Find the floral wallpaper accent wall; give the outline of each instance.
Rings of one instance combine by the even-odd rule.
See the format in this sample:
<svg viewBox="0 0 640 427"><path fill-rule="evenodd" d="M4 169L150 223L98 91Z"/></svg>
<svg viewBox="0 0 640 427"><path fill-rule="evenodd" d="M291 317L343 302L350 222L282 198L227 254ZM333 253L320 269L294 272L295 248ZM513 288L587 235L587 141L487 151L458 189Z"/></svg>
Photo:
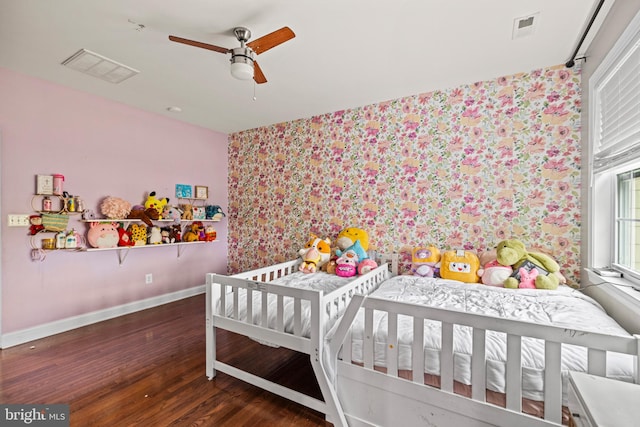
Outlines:
<svg viewBox="0 0 640 427"><path fill-rule="evenodd" d="M484 250L507 238L519 238L529 247L538 246L551 252L570 281L579 279L580 239L580 70L557 66L328 114L235 133L230 136L229 169L229 271L233 273L295 258L311 232L334 239L341 229L354 225L368 230L371 246L379 252L400 251L405 262L410 261L410 247L432 243L442 250L459 248Z"/></svg>

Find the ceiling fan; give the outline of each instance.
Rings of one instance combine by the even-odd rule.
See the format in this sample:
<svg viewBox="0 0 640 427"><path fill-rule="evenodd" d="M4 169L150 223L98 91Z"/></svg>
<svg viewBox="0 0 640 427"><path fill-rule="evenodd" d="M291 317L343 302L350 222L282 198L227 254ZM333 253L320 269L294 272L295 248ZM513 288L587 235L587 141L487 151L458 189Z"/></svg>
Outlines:
<svg viewBox="0 0 640 427"><path fill-rule="evenodd" d="M230 49L214 45L170 35L169 40L225 54L231 53L231 74L235 77L241 80L247 80L253 78L255 82L259 84L268 82L254 57L264 52L295 37L295 35L290 28L284 27L271 33L250 42L248 42L251 36L251 31L244 27L236 27L233 31L241 46L237 48Z"/></svg>

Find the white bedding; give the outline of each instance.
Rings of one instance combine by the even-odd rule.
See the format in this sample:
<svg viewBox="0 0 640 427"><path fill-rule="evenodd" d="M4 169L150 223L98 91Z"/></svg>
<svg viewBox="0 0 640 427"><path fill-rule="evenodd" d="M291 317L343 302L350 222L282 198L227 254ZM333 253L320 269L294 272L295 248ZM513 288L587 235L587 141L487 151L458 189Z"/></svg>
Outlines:
<svg viewBox="0 0 640 427"><path fill-rule="evenodd" d="M309 273L296 272L274 280L269 283L310 290L323 290L325 295L349 283L358 277L345 278L323 272ZM293 333L294 327L294 299L290 297L283 297L284 330L288 333ZM275 329L277 322L277 296L269 293L267 300L267 316L269 328ZM262 291L253 291L252 296L253 324L260 324L262 313ZM310 305L308 301L301 301L302 336L310 337ZM239 320L245 320L247 315L246 290L239 288L238 314ZM341 310L325 308L326 331L332 326L342 313L344 306ZM230 318L233 314L233 300L230 295L226 297L226 316Z"/></svg>
<svg viewBox="0 0 640 427"><path fill-rule="evenodd" d="M426 278L411 276L396 276L382 284L371 296L435 307L458 310L498 317L586 330L608 334L630 336L627 332L608 316L596 301L571 288L563 286L554 291L497 288L478 284L469 284L450 280ZM543 400L544 343L538 339L524 338L522 343L523 381L523 397L535 400ZM506 334L488 331L486 348L487 366L487 388L494 391L505 393ZM454 326L454 379L464 384L471 384L470 354L472 349L471 328L462 326ZM440 322L426 321L425 326L425 373L439 375ZM413 332L412 319L406 316L398 316L398 340L399 352L398 369L411 370L411 345ZM633 379L633 360L631 356L608 353L607 358L607 376L628 381ZM375 345L375 366L385 367L387 314L376 311L374 315ZM569 345L562 345L562 369L564 378L567 370L586 371L587 366L586 349ZM364 316L362 308L353 323L352 336L352 361L362 363ZM566 405L566 384L563 398Z"/></svg>

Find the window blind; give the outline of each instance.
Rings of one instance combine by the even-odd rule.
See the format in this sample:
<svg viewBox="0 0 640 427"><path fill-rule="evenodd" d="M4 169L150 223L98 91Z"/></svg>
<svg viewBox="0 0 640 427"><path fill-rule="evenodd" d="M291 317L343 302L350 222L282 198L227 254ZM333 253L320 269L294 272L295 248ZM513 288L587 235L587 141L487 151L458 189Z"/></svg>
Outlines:
<svg viewBox="0 0 640 427"><path fill-rule="evenodd" d="M611 167L640 156L640 40L636 40L621 59L597 88L596 93L596 103L598 122L596 146L594 150L594 167L596 171Z"/></svg>

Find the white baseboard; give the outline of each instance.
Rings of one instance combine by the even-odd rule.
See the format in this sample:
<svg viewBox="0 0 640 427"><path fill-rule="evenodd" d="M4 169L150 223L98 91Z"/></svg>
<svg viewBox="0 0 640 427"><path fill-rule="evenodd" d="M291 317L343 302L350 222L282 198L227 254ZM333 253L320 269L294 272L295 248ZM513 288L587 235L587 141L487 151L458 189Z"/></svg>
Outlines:
<svg viewBox="0 0 640 427"><path fill-rule="evenodd" d="M85 326L161 305L204 293L205 291L205 284L195 287L166 294L109 308L93 312L64 319L22 330L5 334L0 337L0 349L7 348L35 340L43 338Z"/></svg>

